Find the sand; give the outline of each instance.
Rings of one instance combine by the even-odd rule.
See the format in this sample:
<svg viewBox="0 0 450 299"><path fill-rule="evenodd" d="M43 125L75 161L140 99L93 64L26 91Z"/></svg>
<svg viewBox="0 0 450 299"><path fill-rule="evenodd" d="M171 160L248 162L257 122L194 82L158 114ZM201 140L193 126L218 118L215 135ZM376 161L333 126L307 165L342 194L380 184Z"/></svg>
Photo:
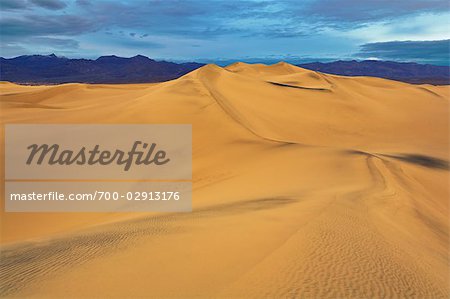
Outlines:
<svg viewBox="0 0 450 299"><path fill-rule="evenodd" d="M209 64L176 80L155 84L111 85L68 84L56 86L20 86L9 83L0 83L2 123L191 123L193 127L193 213L1 213L1 227L0 294L5 297L32 298L341 298L448 298L450 294L449 277L449 86L414 85L371 77L344 77L313 72L284 63L269 66L237 63L224 68Z"/></svg>

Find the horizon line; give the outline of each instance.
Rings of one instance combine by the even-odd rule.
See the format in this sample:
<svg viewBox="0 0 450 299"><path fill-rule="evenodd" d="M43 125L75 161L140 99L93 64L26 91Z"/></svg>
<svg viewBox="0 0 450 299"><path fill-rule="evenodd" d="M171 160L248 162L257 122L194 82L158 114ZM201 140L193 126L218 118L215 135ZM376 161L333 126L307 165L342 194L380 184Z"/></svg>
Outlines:
<svg viewBox="0 0 450 299"><path fill-rule="evenodd" d="M137 54L133 56L121 56L114 54L102 55L95 58L73 57L73 58L61 55L57 55L54 53L49 54L26 54L8 57L4 56L0 56L0 58L8 60L23 57L39 56L44 57L52 57L71 60L86 60L95 61L101 58L108 57L127 59L131 59L139 57L145 58L153 61L160 62L187 63L210 64L216 64L220 65L224 63L230 64L240 62L251 64L259 64L272 65L277 63L284 62L296 65L297 64L322 63L345 62L364 62L368 61L375 62L389 62L405 64L412 64L437 66L450 67L450 60L445 65L441 64L437 64L407 60L404 61L400 60L386 60L374 58L359 59L357 58L330 58L322 57L324 58L317 57L313 58L303 57L278 57L280 58L272 57L260 58L256 57L238 58L235 59L231 58L218 58L214 59L210 58L186 59L180 59L154 58L141 54Z"/></svg>

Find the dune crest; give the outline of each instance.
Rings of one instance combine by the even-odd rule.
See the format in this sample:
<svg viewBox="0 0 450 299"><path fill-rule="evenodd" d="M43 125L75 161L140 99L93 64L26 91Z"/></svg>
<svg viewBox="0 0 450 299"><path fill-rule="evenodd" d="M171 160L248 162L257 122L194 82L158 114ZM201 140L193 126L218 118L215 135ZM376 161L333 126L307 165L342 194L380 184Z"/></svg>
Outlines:
<svg viewBox="0 0 450 299"><path fill-rule="evenodd" d="M0 295L22 297L76 297L235 298L347 298L388 297L447 298L450 293L448 282L449 216L449 86L413 85L377 78L327 75L283 63L272 65L236 63L223 68L216 65L207 65L175 80L156 84L107 85L67 84L56 86L23 86L0 83L0 106L3 123L191 123L193 127L193 212L184 214L93 214L1 213L2 256L0 263L2 285Z"/></svg>

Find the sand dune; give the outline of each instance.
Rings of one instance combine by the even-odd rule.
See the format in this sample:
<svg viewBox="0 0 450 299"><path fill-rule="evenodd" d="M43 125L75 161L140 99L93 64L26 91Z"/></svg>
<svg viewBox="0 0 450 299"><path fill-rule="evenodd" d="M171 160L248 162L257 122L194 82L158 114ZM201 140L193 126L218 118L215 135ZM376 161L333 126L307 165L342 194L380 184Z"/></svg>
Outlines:
<svg viewBox="0 0 450 299"><path fill-rule="evenodd" d="M283 63L270 66L237 63L224 68L209 64L176 80L156 84L106 85L69 84L56 86L20 86L8 83L0 84L1 120L5 123L191 123L193 127L193 212L184 214L118 213L91 214L87 213L1 213L2 250L0 264L1 296L22 298L133 298L140 297L165 298L448 298L450 294L448 249L449 243L449 86L413 85L371 77L343 77L318 73Z"/></svg>

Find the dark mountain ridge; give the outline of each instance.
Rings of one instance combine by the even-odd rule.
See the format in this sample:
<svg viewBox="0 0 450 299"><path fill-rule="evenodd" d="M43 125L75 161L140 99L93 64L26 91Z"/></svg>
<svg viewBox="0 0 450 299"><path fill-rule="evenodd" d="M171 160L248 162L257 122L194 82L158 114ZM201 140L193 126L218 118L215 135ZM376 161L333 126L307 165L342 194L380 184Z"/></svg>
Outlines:
<svg viewBox="0 0 450 299"><path fill-rule="evenodd" d="M33 55L21 56L9 59L0 58L0 79L3 81L9 81L19 83L39 84L48 83L52 84L76 82L83 83L136 83L159 82L174 79L204 65L197 63L176 63L164 61L156 61L144 56L140 55L129 58L125 58L112 55L110 56L102 56L94 60L88 59L69 59L52 54L47 56L39 55Z"/></svg>
<svg viewBox="0 0 450 299"><path fill-rule="evenodd" d="M387 61L369 60L359 61L354 60L350 61L338 61L326 63L316 62L297 65L303 68L330 74L349 76L368 76L384 78L416 84L423 84L425 83L437 85L445 85L450 84L450 67L446 66L440 66L425 64L421 64L406 62L397 62Z"/></svg>
<svg viewBox="0 0 450 299"><path fill-rule="evenodd" d="M182 63L177 63L165 61L157 61L142 55L138 55L130 58L119 57L114 55L100 57L94 60L90 59L71 59L52 55L28 55L11 58L0 58L0 80L24 84L55 84L76 82L81 83L146 83L166 81L177 78L204 65L196 62ZM304 68L326 73L349 76L369 76L378 77L418 84L426 83L438 85L450 84L450 68L446 66L439 66L422 64L372 60L354 61L338 61L326 63L316 62L297 65Z"/></svg>

